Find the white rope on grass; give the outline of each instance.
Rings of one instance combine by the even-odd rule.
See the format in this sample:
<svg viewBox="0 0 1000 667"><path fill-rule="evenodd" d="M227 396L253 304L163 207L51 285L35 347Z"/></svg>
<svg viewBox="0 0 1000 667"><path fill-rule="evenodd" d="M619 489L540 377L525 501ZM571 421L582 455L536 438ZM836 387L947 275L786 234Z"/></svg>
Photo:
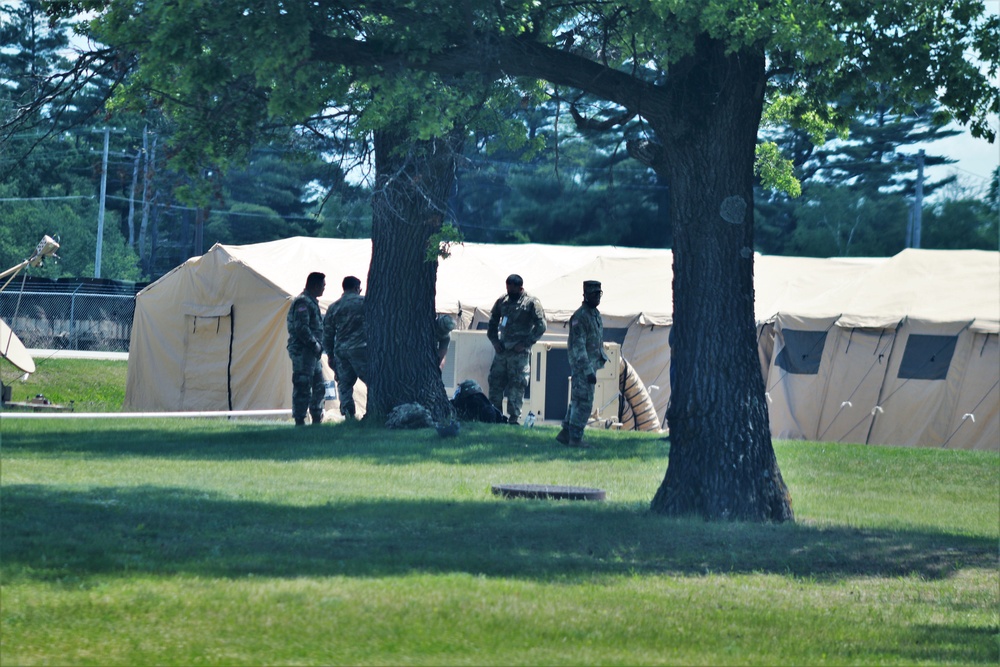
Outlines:
<svg viewBox="0 0 1000 667"><path fill-rule="evenodd" d="M198 411L164 412L92 412L88 413L68 412L28 412L0 411L0 420L5 419L146 419L179 418L266 417L291 417L291 409L274 409L271 410Z"/></svg>

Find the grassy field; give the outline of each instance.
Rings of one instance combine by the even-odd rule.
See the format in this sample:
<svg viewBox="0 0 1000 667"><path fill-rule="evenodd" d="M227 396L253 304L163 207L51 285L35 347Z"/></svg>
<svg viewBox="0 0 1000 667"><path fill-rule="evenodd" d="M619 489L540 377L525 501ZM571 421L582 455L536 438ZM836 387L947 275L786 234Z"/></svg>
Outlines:
<svg viewBox="0 0 1000 667"><path fill-rule="evenodd" d="M4 665L243 665L288 664L496 665L783 664L995 665L1000 659L1000 456L985 453L779 442L776 449L798 518L790 525L717 524L652 516L646 509L666 470L668 443L648 434L595 432L592 450L570 450L553 444L554 429L465 425L459 438L441 439L431 431L379 431L342 423L296 430L283 423L168 420L13 420L0 418L0 662ZM606 502L502 500L490 488L503 482L596 486L608 492Z"/></svg>
<svg viewBox="0 0 1000 667"><path fill-rule="evenodd" d="M118 361L83 359L66 359L35 357L36 372L22 381L20 372L4 362L0 362L0 380L12 387L12 402L25 402L40 393L54 403L68 406L72 403L75 412L109 412L120 411L124 402L127 365L127 361Z"/></svg>

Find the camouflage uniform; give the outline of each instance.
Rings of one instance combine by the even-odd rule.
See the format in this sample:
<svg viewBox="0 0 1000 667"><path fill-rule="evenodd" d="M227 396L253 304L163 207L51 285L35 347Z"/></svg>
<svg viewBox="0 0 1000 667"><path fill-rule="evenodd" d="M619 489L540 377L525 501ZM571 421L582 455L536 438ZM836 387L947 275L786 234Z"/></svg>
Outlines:
<svg viewBox="0 0 1000 667"><path fill-rule="evenodd" d="M603 320L597 308L584 303L575 312L571 318L568 340L568 354L571 373L571 393L569 406L561 427L566 430L569 442L574 443L582 440L584 430L592 410L596 386L589 381L588 376L593 375L605 365L608 360L603 348Z"/></svg>
<svg viewBox="0 0 1000 667"><path fill-rule="evenodd" d="M544 311L538 299L523 291L516 300L505 294L497 300L492 309L487 334L491 342L500 344L504 347L495 354L488 376L489 400L502 412L504 395L507 395L508 423L517 424L520 418L524 394L529 378L530 347L538 341L546 329ZM524 348L520 352L513 350L519 343Z"/></svg>
<svg viewBox="0 0 1000 667"><path fill-rule="evenodd" d="M353 292L346 292L328 308L323 323L323 344L328 356L328 361L332 359L340 404L341 414L348 418L354 418L356 411L353 395L354 386L359 378L367 383L368 371L368 353L365 326L364 297Z"/></svg>
<svg viewBox="0 0 1000 667"><path fill-rule="evenodd" d="M321 363L322 317L317 299L305 291L293 299L287 314L288 343L287 347L292 363L292 414L297 424L303 423L308 409L314 423L322 422L325 392L325 387Z"/></svg>
<svg viewBox="0 0 1000 667"><path fill-rule="evenodd" d="M450 315L441 315L436 318L435 323L436 350L439 360L443 361L446 356L451 340L451 331L457 327L455 321Z"/></svg>

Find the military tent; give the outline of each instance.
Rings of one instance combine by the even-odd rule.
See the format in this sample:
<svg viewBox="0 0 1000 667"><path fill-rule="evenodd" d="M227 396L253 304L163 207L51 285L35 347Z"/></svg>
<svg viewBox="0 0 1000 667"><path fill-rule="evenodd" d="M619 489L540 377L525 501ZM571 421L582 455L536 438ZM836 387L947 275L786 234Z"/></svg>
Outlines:
<svg viewBox="0 0 1000 667"><path fill-rule="evenodd" d="M755 302L762 373L766 383L772 429L776 437L909 445L999 449L1000 421L998 334L1000 327L1000 253L979 251L907 251L893 258L833 259L757 256L755 260ZM151 284L137 296L126 393L126 410L250 409L290 408L290 365L285 348L285 315L291 299L300 292L310 270L326 272L328 288L320 303L323 308L340 296L340 279L347 274L367 280L371 241L297 238L245 246L217 245ZM452 246L450 258L439 260L436 300L437 311L454 315L462 329L485 329L491 307L510 272L523 275L526 290L540 297L549 321L548 337L562 337L570 315L582 300L582 280L597 279L603 282L606 338L622 344L622 354L641 377L663 422L669 400L669 331L672 321L672 257L670 251L602 246L500 245L467 243Z"/></svg>

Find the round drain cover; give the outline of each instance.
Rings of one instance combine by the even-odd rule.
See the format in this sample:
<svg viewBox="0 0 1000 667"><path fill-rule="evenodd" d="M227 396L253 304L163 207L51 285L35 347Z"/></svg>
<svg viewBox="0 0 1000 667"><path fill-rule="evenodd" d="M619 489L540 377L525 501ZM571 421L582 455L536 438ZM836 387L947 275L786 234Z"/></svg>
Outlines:
<svg viewBox="0 0 1000 667"><path fill-rule="evenodd" d="M507 498L563 499L572 500L604 500L606 496L605 490L595 488L571 486L524 484L502 484L492 486L492 493Z"/></svg>

